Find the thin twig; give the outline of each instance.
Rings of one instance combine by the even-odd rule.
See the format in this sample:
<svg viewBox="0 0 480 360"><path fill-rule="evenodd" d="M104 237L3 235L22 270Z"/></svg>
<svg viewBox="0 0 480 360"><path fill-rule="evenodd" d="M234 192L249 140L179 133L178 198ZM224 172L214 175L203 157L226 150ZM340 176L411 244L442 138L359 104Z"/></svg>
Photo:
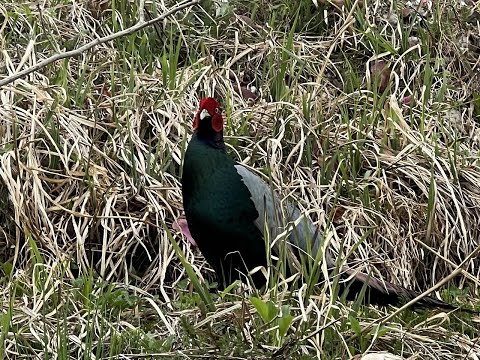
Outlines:
<svg viewBox="0 0 480 360"><path fill-rule="evenodd" d="M145 0L139 0L138 10L139 14L139 19L138 23L140 24L145 22Z"/></svg>
<svg viewBox="0 0 480 360"><path fill-rule="evenodd" d="M63 59L77 56L101 44L111 41L120 37L128 35L147 27L168 17L187 7L197 4L200 0L194 0L178 5L165 13L153 19L146 22L139 22L135 25L131 27L113 34L100 38L94 40L74 50L56 54L28 68L10 76L0 81L0 87L8 84L31 73L39 70L52 63Z"/></svg>

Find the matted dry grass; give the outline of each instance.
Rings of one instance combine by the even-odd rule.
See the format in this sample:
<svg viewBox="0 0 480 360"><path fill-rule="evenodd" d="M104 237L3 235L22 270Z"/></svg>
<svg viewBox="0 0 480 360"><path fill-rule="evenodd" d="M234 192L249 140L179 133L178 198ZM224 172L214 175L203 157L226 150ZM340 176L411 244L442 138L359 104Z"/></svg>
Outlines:
<svg viewBox="0 0 480 360"><path fill-rule="evenodd" d="M20 354L62 354L58 330L66 320L68 356L91 354L84 343L113 346L113 334L143 328L150 318L158 319L149 334L156 340L175 336L184 341L159 356L218 354L219 345L187 343L182 318L187 318L195 329L222 329L233 320L252 349L257 349L255 322L243 316L253 308L241 298L231 302L218 300L216 312L203 318L196 305L181 309L176 305L182 297L178 287L186 277L168 238L173 220L182 214L180 176L181 160L199 98L215 94L226 107L228 141L239 160L262 171L268 168L274 184L287 196L292 196L332 237L332 248L344 254L366 236L347 263L383 279L423 291L445 277L480 244L480 129L478 97L480 93L478 10L439 0L423 16L430 25L419 37L436 39L438 46L414 44L403 53L405 32L390 14L399 14L405 5L388 8L380 2L365 2L363 21L352 12L325 7L329 19L324 31L285 33L281 25L267 23L273 2L266 2L254 21L241 12L250 3L232 0L224 18L217 17L219 36L208 25L213 21L200 6L186 10L144 33L105 44L74 58L56 63L0 88L0 130L1 222L0 253L5 277L1 284L3 314L11 314L11 329L4 337L7 358ZM40 7L27 1L0 5L0 74L12 74L66 48L72 48L132 25L138 17L132 0L112 13L110 1L48 1ZM386 325L386 332L368 348L441 359L473 358L480 353L479 332L455 316L439 313L412 327L398 320ZM330 335L315 330L332 323L332 310L344 325L331 324L332 332L343 339L350 309L320 296L303 301L301 290L292 301L295 354L328 355ZM112 330L104 332L76 294L74 279L87 275L92 267L101 281L123 287L140 299L136 305L107 318ZM478 296L480 261L476 255L450 285L470 288L460 301L473 304ZM390 88L383 94L376 91L368 65L381 58L390 64ZM182 240L181 247L199 277L210 279L212 272L197 251ZM372 309L358 316L362 327L386 314L385 309ZM237 89L256 86L260 96L257 101L247 100ZM265 357L280 348L288 356L282 341L265 343ZM147 10L160 12L172 6L158 1L146 3ZM399 53L380 51L385 40ZM350 356L347 333L344 340L345 358ZM360 89L347 90L357 78ZM404 344L400 350L391 345L397 340ZM12 289L21 284L23 296ZM288 12L286 4L273 10ZM364 27L376 30L370 33L358 31ZM451 320L463 325L448 327Z"/></svg>

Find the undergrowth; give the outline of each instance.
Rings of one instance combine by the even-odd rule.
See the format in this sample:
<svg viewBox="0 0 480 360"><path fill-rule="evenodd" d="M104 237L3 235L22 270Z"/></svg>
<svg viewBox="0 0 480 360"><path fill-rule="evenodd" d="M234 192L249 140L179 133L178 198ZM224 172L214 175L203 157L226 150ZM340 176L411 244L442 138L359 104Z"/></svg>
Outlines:
<svg viewBox="0 0 480 360"><path fill-rule="evenodd" d="M480 353L479 316L457 311L404 311L382 322L395 309L367 306L330 297L327 290L335 291L335 280L316 282L323 265L308 273L305 286L274 283L264 292L236 283L224 292L215 291L215 276L206 261L171 225L182 213L180 180L182 160L200 97L216 96L225 110L227 148L234 158L259 171L282 195L296 200L328 236L331 249L351 267L420 292L445 278L479 246L480 230L480 34L479 4L443 0L414 3L369 1L203 1L145 29L97 46L93 50L51 64L0 88L0 226L1 358L87 359L130 358L329 359L343 359L374 352L389 352L403 358L476 359ZM133 25L140 19L141 0L53 0L41 3L24 0L0 4L0 80L59 52L70 50ZM436 294L447 302L478 309L480 262L474 255L461 272ZM145 1L143 16L147 21L175 6L175 1Z"/></svg>

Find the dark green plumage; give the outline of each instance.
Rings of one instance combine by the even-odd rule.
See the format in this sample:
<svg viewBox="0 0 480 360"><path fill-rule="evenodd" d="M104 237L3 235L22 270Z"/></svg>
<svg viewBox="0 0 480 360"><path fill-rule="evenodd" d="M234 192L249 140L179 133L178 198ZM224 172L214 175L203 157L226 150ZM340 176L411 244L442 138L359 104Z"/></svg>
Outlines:
<svg viewBox="0 0 480 360"><path fill-rule="evenodd" d="M239 278L237 269L242 269L246 274L245 264L247 269L252 269L257 266L266 266L266 253L263 235L253 223L259 216L254 204L250 198L250 193L235 168L235 163L223 149L196 134L192 137L185 154L183 169L182 188L185 213L190 231L203 255L219 276L219 282L221 286L230 284L234 280ZM252 278L257 286L261 286L265 279L262 274L256 273ZM239 254L244 254L243 259Z"/></svg>

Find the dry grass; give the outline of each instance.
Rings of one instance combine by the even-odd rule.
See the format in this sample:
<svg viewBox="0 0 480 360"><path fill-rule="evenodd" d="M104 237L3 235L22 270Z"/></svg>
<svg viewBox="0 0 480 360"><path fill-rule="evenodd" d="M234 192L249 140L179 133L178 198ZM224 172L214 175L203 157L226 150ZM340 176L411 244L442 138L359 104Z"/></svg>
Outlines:
<svg viewBox="0 0 480 360"><path fill-rule="evenodd" d="M2 298L0 316L4 357L86 358L155 356L159 358L243 358L348 358L365 351L388 350L410 358L477 359L480 353L479 320L454 314L403 314L351 344L348 340L360 328L386 315L391 309L361 308L329 299L322 294L307 297L303 288L291 294L281 287L263 296L277 305L288 305L293 318L285 338L279 335L277 322L264 323L245 293L215 298L215 311L207 313L197 295L189 290L187 277L168 239L174 219L182 213L180 182L181 161L199 97L214 94L223 102L228 120L227 141L239 160L269 175L286 196L294 197L330 235L333 249L344 254L362 240L348 261L353 266L403 286L423 291L446 276L479 245L480 231L480 91L479 10L439 0L420 19L413 14L409 20L400 17L405 4L388 7L377 1L341 10L326 5L327 22L311 2L263 2L258 7L250 2L228 1L215 13L214 2L182 11L156 27L100 46L77 57L60 61L0 89L0 162ZM11 75L64 49L69 50L132 25L138 20L135 1L52 1L39 5L25 1L0 5L0 74ZM450 301L478 305L480 259L474 257L444 295ZM213 274L198 252L182 240L179 245L199 278L210 280ZM388 62L391 75L385 93L379 90L369 66L378 59ZM252 85L259 89L260 98L254 102L244 98L237 89ZM156 0L145 5L153 15L172 7ZM256 11L256 17L245 17L247 9Z"/></svg>

